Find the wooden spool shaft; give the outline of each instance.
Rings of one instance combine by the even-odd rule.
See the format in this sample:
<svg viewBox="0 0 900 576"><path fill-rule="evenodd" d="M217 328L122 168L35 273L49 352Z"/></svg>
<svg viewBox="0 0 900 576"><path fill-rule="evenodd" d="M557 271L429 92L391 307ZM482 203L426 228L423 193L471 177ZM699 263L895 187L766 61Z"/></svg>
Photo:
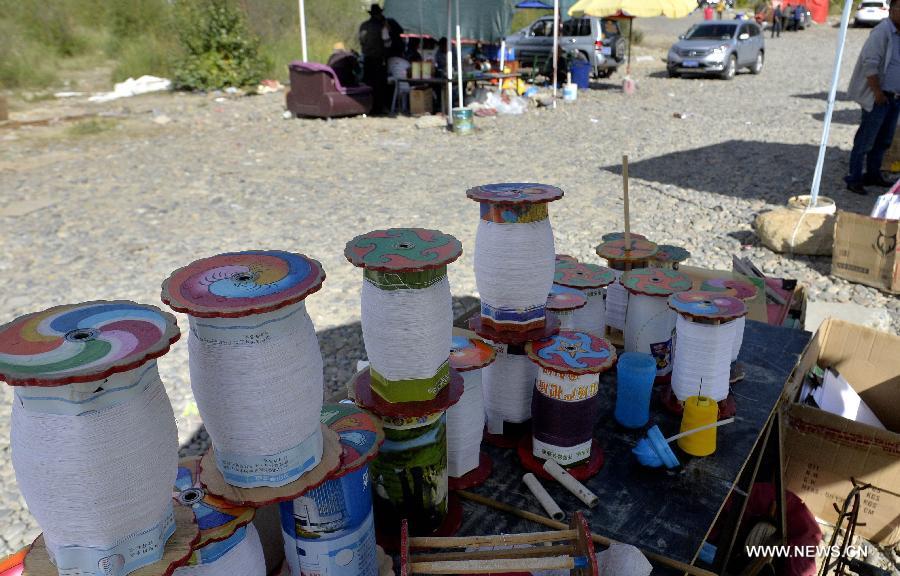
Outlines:
<svg viewBox="0 0 900 576"><path fill-rule="evenodd" d="M553 558L534 558L454 561L432 562L414 562L410 564L409 570L410 574L480 574L531 571L565 569L572 569L575 565L575 560L571 557L562 556Z"/></svg>
<svg viewBox="0 0 900 576"><path fill-rule="evenodd" d="M413 537L409 539L409 548L460 548L482 546L496 546L518 544L531 544L569 540L577 538L577 531L568 529L563 523L562 529L558 531L538 532L522 534L450 537Z"/></svg>
<svg viewBox="0 0 900 576"><path fill-rule="evenodd" d="M513 548L494 550L481 550L418 554L412 555L410 561L414 563L443 561L468 560L482 560L510 558L550 557L575 555L576 551L574 545L557 545L553 546L535 546L524 548Z"/></svg>

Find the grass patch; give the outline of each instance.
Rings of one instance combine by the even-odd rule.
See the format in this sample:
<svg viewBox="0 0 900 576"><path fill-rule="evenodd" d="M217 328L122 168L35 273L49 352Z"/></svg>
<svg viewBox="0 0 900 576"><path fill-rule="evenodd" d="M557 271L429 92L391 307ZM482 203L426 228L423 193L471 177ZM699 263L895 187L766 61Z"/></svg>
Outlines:
<svg viewBox="0 0 900 576"><path fill-rule="evenodd" d="M85 137L97 135L115 129L118 125L116 121L106 118L94 118L78 122L66 128L65 135L74 138Z"/></svg>

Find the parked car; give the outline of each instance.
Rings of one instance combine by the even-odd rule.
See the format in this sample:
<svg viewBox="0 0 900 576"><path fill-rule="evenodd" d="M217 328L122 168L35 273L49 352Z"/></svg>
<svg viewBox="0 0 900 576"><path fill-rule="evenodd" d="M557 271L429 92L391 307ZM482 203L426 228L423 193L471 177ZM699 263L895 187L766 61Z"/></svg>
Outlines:
<svg viewBox="0 0 900 576"><path fill-rule="evenodd" d="M676 77L685 74L694 74L715 75L728 80L734 77L738 69L746 67L754 74L759 74L763 68L765 56L764 36L760 27L754 22L731 20L721 20L697 23L670 48L667 58L667 70L670 77Z"/></svg>
<svg viewBox="0 0 900 576"><path fill-rule="evenodd" d="M858 27L863 26L874 26L889 16L889 0L863 0L859 5L854 17L854 26Z"/></svg>
<svg viewBox="0 0 900 576"><path fill-rule="evenodd" d="M616 20L593 17L581 17L564 20L559 40L560 49L571 56L591 63L593 75L597 77L608 77L625 59L625 41ZM529 26L505 38L507 46L515 51L516 59L525 66L545 63L552 57L553 37L553 18L545 16L536 20Z"/></svg>

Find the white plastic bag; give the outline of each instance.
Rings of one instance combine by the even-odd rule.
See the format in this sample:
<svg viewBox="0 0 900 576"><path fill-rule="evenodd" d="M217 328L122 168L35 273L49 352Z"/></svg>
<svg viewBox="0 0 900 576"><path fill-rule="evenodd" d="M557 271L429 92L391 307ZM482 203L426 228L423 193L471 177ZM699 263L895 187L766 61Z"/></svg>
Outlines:
<svg viewBox="0 0 900 576"><path fill-rule="evenodd" d="M511 95L503 96L495 92L489 92L486 99L485 106L496 109L499 114L513 114L511 115L523 114L527 108L527 101L520 97Z"/></svg>

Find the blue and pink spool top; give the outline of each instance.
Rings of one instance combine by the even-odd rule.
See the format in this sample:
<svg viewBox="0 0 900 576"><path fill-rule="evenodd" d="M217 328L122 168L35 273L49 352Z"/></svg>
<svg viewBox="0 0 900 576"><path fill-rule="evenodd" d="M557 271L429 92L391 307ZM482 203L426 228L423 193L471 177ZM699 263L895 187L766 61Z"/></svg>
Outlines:
<svg viewBox="0 0 900 576"><path fill-rule="evenodd" d="M657 297L667 297L675 293L690 290L693 284L691 279L686 275L675 270L663 268L639 268L625 272L620 279L621 284L632 294L636 294Z"/></svg>
<svg viewBox="0 0 900 576"><path fill-rule="evenodd" d="M685 317L695 321L704 322L726 322L744 316L747 312L747 305L740 299L720 293L695 290L675 293L668 298L668 306Z"/></svg>
<svg viewBox="0 0 900 576"><path fill-rule="evenodd" d="M530 360L540 367L562 374L599 374L611 368L616 363L616 352L614 347L605 339L588 332L574 331L562 331L555 335L538 341L526 343L525 350Z"/></svg>
<svg viewBox="0 0 900 576"><path fill-rule="evenodd" d="M611 269L594 264L561 260L557 259L555 267L554 283L563 286L580 289L592 289L604 287L615 281L615 274Z"/></svg>

